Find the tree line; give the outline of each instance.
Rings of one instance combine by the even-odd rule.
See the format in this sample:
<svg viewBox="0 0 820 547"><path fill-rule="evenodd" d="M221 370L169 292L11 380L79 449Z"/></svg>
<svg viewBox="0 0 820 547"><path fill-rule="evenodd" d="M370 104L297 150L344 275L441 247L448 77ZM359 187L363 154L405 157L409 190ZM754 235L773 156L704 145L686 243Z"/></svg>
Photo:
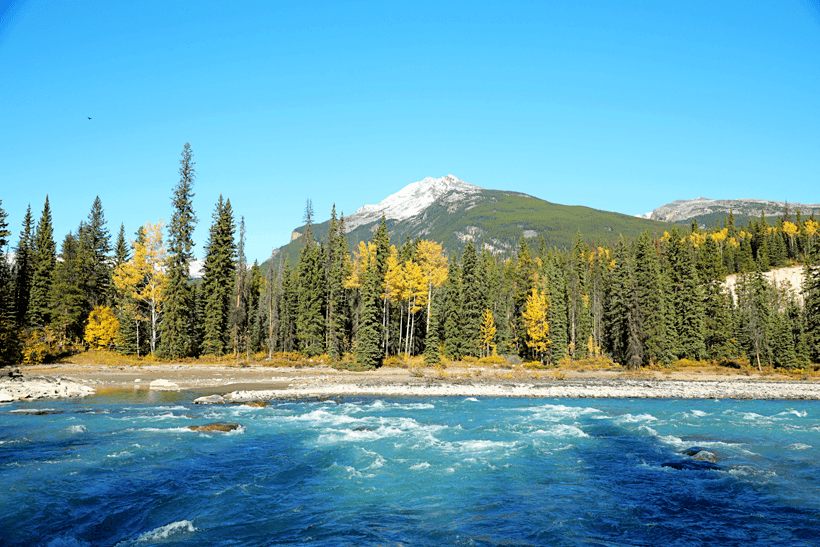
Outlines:
<svg viewBox="0 0 820 547"><path fill-rule="evenodd" d="M719 226L682 228L611 242L587 242L579 232L570 249L548 248L543 239L535 249L523 236L512 254L501 257L470 241L460 256L447 255L439 243L421 239L391 243L384 218L371 239L349 250L343 218L333 208L328 236L318 241L313 234L313 209L308 199L302 249L295 265L273 255L266 273L246 259L244 218L237 223L230 201L220 196L212 215L201 280L192 278L189 269L193 253L195 163L189 143L183 148L170 222L146 223L128 240L122 224L113 246L100 199L95 199L88 217L55 248L48 197L36 226L28 208L12 261L7 258L11 235L0 200L0 357L3 362L33 362L86 347L105 348L136 356L153 355L168 359L206 355L297 352L306 357L326 356L332 361L352 360L365 369L390 359L422 355L427 363L512 354L553 366L565 360L607 357L629 368L667 365L679 359L723 361L745 359L756 366L796 368L820 361L820 242L817 220L785 211L775 222L762 216L738 227L731 212ZM765 280L764 271L789 264L804 265L803 296ZM725 290L724 280L728 273L739 274L734 296Z"/></svg>

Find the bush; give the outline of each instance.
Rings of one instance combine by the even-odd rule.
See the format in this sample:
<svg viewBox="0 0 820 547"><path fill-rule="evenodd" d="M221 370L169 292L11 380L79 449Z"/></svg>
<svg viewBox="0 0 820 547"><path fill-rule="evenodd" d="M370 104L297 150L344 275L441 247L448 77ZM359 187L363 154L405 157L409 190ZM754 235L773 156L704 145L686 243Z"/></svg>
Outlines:
<svg viewBox="0 0 820 547"><path fill-rule="evenodd" d="M507 361L504 357L497 355L493 355L485 357L479 359L478 362L479 365L507 365Z"/></svg>

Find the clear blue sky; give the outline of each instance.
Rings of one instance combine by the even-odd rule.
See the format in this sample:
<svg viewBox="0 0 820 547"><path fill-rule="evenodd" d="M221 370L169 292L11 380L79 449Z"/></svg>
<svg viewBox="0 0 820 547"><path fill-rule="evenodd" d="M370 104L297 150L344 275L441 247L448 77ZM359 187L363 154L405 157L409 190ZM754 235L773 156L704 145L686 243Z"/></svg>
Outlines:
<svg viewBox="0 0 820 547"><path fill-rule="evenodd" d="M246 217L248 257L262 261L301 223L306 198L312 198L318 221L328 218L332 203L348 214L426 176L455 175L478 186L524 192L556 203L584 205L629 214L643 213L676 199L750 197L797 202L820 202L820 7L817 0L649 2L441 2L122 1L0 0L0 196L16 241L27 203L38 219L47 193L51 199L57 244L86 217L95 196L101 196L112 237L123 221L129 236L143 223L171 216L170 198L184 142L191 142L196 162L197 255L201 256L218 194L231 198L235 213Z"/></svg>

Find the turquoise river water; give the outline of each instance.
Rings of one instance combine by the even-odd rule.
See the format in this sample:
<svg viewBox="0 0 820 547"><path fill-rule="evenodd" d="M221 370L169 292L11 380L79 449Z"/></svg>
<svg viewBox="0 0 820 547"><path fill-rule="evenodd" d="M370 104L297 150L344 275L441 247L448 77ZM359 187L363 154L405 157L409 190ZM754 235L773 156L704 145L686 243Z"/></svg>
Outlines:
<svg viewBox="0 0 820 547"><path fill-rule="evenodd" d="M820 402L792 401L454 398L345 398L334 401L282 402L263 408L194 405L190 394L135 390L104 393L89 398L0 405L0 546L100 546L187 545L197 546L330 545L554 545L559 546L820 545ZM218 421L238 422L243 427L228 433L198 433L186 427ZM695 446L712 453L718 460L713 464L697 462L684 452ZM14 411L34 409L52 412L39 415Z"/></svg>

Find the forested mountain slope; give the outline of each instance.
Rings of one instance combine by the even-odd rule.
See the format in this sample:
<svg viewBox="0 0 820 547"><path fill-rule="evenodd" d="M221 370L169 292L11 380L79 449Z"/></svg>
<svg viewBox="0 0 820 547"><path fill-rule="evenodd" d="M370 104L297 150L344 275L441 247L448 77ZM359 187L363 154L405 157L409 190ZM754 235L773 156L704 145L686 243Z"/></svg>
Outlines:
<svg viewBox="0 0 820 547"><path fill-rule="evenodd" d="M407 238L413 239L419 237L440 242L448 254L461 251L470 240L479 248L483 245L495 254L505 254L515 249L518 241L522 236L540 241L543 237L548 247L568 248L579 231L588 240L614 241L620 234L631 238L646 230L661 236L669 226L665 223L579 206L569 206L552 203L523 193L485 189L467 183L451 175L436 179L430 177L409 185L375 205L366 205L345 219L346 234L351 248L355 248L359 241L370 241L384 214L391 241L401 243ZM274 252L274 259L283 252L294 265L302 245L300 238L304 231L304 226L294 229L292 241ZM312 226L314 238L321 240L327 237L329 220Z"/></svg>

